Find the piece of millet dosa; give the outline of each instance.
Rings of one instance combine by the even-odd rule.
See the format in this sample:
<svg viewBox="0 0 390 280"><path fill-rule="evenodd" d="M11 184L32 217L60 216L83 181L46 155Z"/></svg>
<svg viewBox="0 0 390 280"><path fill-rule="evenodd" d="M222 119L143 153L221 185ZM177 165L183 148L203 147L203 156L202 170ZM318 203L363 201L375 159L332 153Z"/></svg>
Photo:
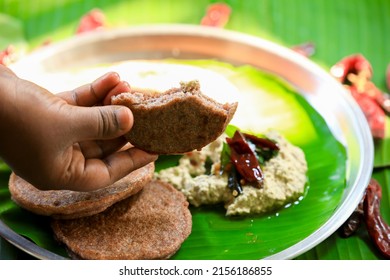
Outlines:
<svg viewBox="0 0 390 280"><path fill-rule="evenodd" d="M237 108L238 102L221 104L201 93L199 82L195 80L186 83L182 82L180 88L173 88L165 92L159 93L142 92L138 91L127 93L123 93L112 97L111 103L117 105L123 105L129 107L133 113L134 117L134 125L126 137L129 142L136 147L151 153L162 154L179 154L195 150L199 150L216 139L225 131L226 127L231 120Z"/></svg>
<svg viewBox="0 0 390 280"><path fill-rule="evenodd" d="M11 198L20 206L32 212L40 215L49 216L62 219L71 219L95 214L104 210L116 202L126 198L138 192L152 179L154 171L154 162L147 165L136 170L113 184L102 189L88 192L82 192L66 190L40 190L18 176L14 173L11 174L9 182L9 189L11 194Z"/></svg>
<svg viewBox="0 0 390 280"><path fill-rule="evenodd" d="M188 207L188 203L184 195L169 184L161 181L153 180L137 194L115 204L103 212L92 216L69 220L52 220L52 226L56 239L65 244L72 258L83 259L167 259L177 252L192 230L192 217Z"/></svg>

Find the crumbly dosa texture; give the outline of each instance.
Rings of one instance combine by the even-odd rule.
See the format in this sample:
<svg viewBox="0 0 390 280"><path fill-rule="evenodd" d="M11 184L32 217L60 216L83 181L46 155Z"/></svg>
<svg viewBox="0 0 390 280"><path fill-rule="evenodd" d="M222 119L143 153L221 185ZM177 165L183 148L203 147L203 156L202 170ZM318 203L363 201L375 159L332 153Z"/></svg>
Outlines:
<svg viewBox="0 0 390 280"><path fill-rule="evenodd" d="M167 259L177 252L192 230L192 218L185 196L171 185L160 181L154 180L147 185L137 194L115 204L105 211L93 216L70 220L53 220L52 227L57 239L65 244L73 257L83 259Z"/></svg>
<svg viewBox="0 0 390 280"><path fill-rule="evenodd" d="M54 218L70 219L93 215L104 210L113 204L134 194L140 191L146 184L152 180L154 169L154 163L150 163L130 173L126 176L109 186L98 190L88 192L84 192L65 190L42 190L38 189L14 173L11 174L9 182L9 188L12 198L19 206L36 214L46 216L50 216Z"/></svg>
<svg viewBox="0 0 390 280"><path fill-rule="evenodd" d="M198 81L191 81L189 82L182 82L180 88L173 88L162 93L150 92L133 92L120 94L112 98L112 104L117 105L123 105L128 107L132 110L134 117L134 125L126 137L132 145L148 152L159 154L180 154L200 149L216 139L223 133L227 125L231 121L239 103L228 103L222 104L201 93L200 86Z"/></svg>

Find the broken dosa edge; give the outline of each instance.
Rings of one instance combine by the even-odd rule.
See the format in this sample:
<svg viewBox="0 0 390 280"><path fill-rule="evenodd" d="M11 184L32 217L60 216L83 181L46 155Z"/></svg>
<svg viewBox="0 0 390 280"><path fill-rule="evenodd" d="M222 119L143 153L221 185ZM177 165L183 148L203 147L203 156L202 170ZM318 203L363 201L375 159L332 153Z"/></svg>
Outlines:
<svg viewBox="0 0 390 280"><path fill-rule="evenodd" d="M160 154L181 154L195 150L199 150L216 139L222 134L233 117L238 105L238 102L222 104L203 94L200 89L200 83L196 80L188 82L181 82L179 88L173 88L164 92L136 91L120 94L112 98L111 103L114 105L124 105L132 110L134 118L134 124L129 133L125 136L130 143L138 148L151 153Z"/></svg>

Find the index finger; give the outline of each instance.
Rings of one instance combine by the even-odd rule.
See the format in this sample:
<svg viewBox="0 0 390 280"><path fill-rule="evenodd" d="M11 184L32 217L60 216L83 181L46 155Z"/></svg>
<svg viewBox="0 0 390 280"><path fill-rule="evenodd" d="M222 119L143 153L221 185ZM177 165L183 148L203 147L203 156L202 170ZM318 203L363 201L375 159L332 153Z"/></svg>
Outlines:
<svg viewBox="0 0 390 280"><path fill-rule="evenodd" d="M79 87L71 91L62 92L57 95L58 96L65 100L68 104L80 106L92 106L102 102L111 91L120 84L121 80L118 74L114 72L110 72L100 77L91 83Z"/></svg>

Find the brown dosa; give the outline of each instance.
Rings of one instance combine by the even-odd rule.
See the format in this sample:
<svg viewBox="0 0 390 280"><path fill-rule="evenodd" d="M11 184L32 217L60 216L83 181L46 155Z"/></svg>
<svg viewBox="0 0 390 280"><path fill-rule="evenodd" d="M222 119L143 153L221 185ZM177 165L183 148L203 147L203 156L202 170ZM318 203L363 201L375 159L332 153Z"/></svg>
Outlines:
<svg viewBox="0 0 390 280"><path fill-rule="evenodd" d="M103 212L89 217L69 220L53 220L52 227L57 239L65 244L73 258L88 259L168 259L179 249L192 230L192 219L185 196L168 183L154 180L147 185L137 194L115 204Z"/></svg>
<svg viewBox="0 0 390 280"><path fill-rule="evenodd" d="M52 190L44 191L36 188L15 174L11 174L9 182L9 189L11 193L11 197L19 206L39 215L51 216L55 218L68 219L92 215L101 212L113 204L138 192L152 179L154 170L154 163L149 164L136 170L108 187L94 191L88 192L81 192L66 190Z"/></svg>
<svg viewBox="0 0 390 280"><path fill-rule="evenodd" d="M151 153L162 154L179 154L200 149L216 139L225 131L227 125L231 120L237 108L238 103L229 103L221 104L201 93L200 86L198 81L192 81L185 83L181 83L181 88L173 88L165 92L160 93L143 91L139 91L128 93L123 93L113 97L111 103L117 105L123 105L128 107L132 110L134 117L134 125L126 137L129 142L136 147Z"/></svg>

